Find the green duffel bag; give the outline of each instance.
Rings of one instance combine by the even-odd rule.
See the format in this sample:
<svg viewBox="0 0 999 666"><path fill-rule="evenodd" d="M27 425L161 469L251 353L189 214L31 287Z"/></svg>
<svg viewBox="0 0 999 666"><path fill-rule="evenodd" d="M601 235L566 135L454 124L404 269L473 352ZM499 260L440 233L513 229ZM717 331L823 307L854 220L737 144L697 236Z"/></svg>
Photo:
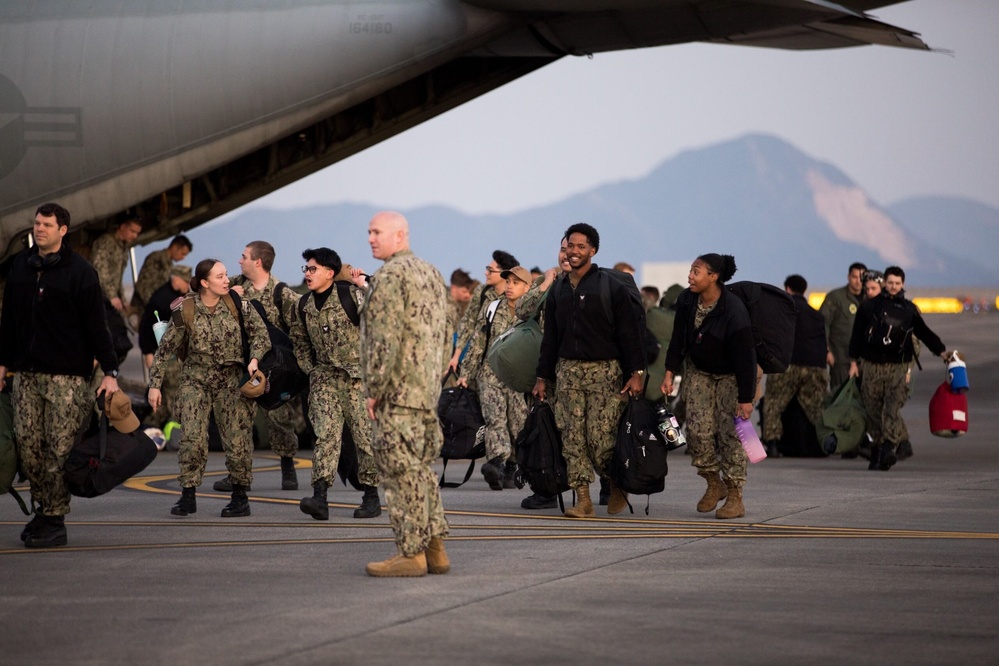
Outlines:
<svg viewBox="0 0 999 666"><path fill-rule="evenodd" d="M816 429L816 433L823 450L830 455L846 453L857 449L865 435L866 427L866 413L862 400L857 378L851 377L837 392L828 406L823 410L821 420Z"/></svg>
<svg viewBox="0 0 999 666"><path fill-rule="evenodd" d="M527 393L532 391L536 381L543 331L540 323L541 313L548 295L552 291L551 286L527 319L516 324L501 334L491 343L487 352L486 360L496 377L506 386L518 392Z"/></svg>

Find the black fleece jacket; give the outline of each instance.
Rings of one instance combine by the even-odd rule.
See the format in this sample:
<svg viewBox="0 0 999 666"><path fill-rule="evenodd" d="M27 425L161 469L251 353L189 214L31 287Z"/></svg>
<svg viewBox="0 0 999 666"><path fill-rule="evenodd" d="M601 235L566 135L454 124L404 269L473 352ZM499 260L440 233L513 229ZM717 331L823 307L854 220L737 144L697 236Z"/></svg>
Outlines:
<svg viewBox="0 0 999 666"><path fill-rule="evenodd" d="M677 313L671 339L665 361L665 368L675 374L680 371L682 362L685 356L702 372L720 375L735 374L738 387L738 402L743 403L752 403L756 389L756 356L749 314L743 302L723 287L718 302L699 328L694 327L698 296L686 288L677 299Z"/></svg>
<svg viewBox="0 0 999 666"><path fill-rule="evenodd" d="M946 350L944 343L926 324L915 304L905 298L904 291L893 297L884 289L879 295L862 303L854 320L854 325L849 347L850 358L854 360L861 359L874 363L907 363L912 360L914 352L912 335L923 341L933 354L940 355ZM902 322L905 327L911 327L912 334L906 338L900 355L890 352L872 336L878 328L878 323L884 316Z"/></svg>
<svg viewBox="0 0 999 666"><path fill-rule="evenodd" d="M103 294L96 271L89 263L63 243L58 254L58 261L37 267L31 265L28 260L38 261L38 247L33 247L23 251L14 259L4 292L2 315L0 322L0 364L12 371L18 371L90 377L92 373L95 356L106 374L119 369L107 323Z"/></svg>
<svg viewBox="0 0 999 666"><path fill-rule="evenodd" d="M557 360L561 358L588 361L619 360L625 378L646 367L643 348L644 332L625 285L610 276L602 275L596 263L592 265L574 289L568 277L555 281L545 304L545 326L536 376L554 381ZM602 299L602 280L609 284L611 320L607 317L607 308Z"/></svg>

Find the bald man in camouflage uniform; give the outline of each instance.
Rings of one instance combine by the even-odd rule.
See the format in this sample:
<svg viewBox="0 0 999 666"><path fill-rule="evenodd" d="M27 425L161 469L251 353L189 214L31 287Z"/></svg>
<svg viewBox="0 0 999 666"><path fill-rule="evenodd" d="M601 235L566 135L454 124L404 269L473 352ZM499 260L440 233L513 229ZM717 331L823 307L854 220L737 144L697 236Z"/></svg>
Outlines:
<svg viewBox="0 0 999 666"><path fill-rule="evenodd" d="M361 312L361 354L368 413L373 422L373 447L383 482L398 554L385 561L367 564L367 574L379 577L417 576L448 573L450 565L442 540L449 534L436 476L430 466L439 455L444 440L435 411L440 391L439 370L444 361L442 341L446 333L446 287L442 276L432 265L414 256L409 247L408 221L398 213L384 212L376 214L369 223L368 237L373 256L386 262L371 278L367 300Z"/></svg>
<svg viewBox="0 0 999 666"><path fill-rule="evenodd" d="M365 412L361 374L359 325L353 322L340 299L339 289L347 289L355 314L364 302L364 292L357 286L365 281L359 271L355 271L357 284L336 283L335 279L343 267L340 257L330 248L317 248L304 251L306 280L310 290L299 307L300 314L292 328L292 339L299 364L310 378L310 417L316 436L312 476L313 496L301 499L300 509L318 520L329 520L327 490L333 483L340 459L343 431L346 423L357 449L358 477L364 491L361 504L354 512L354 518L372 518L382 514L377 491L378 474L371 446L371 424Z"/></svg>
<svg viewBox="0 0 999 666"><path fill-rule="evenodd" d="M150 374L149 404L155 409L159 407L166 360L183 355L181 381L176 406L183 428L179 454L181 498L171 510L171 514L183 516L196 512L195 490L201 485L208 456L208 430L210 413L214 411L226 455L226 465L232 484L232 502L222 511L222 518L251 515L245 493L252 483L252 425L256 404L239 391L247 372L256 371L258 362L270 348L270 342L264 322L257 311L246 300L240 303L244 328L249 347L249 364L245 365L239 319L230 310L223 298L210 308L203 301L205 288L201 293L188 297L194 299L193 331L188 330L187 325L174 316L156 352ZM199 278L197 271L193 282ZM207 279L200 279L203 286Z"/></svg>
<svg viewBox="0 0 999 666"><path fill-rule="evenodd" d="M260 302L268 323L289 334L295 317L300 296L284 283L276 280L270 273L275 256L274 247L265 241L253 241L245 247L240 259L241 275L233 278L233 290L245 300ZM299 486L295 469L294 457L298 451L298 437L296 431L296 423L301 417L301 401L297 397L272 410L264 410L271 450L280 456L282 477L281 490L297 490ZM231 480L227 478L215 482L214 490L228 492L232 489Z"/></svg>

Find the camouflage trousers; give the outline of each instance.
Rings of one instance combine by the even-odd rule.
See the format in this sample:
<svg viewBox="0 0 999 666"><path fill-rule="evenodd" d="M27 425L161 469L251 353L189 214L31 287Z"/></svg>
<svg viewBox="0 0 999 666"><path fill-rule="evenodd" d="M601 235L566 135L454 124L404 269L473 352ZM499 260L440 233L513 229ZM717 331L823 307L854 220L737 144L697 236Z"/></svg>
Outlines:
<svg viewBox="0 0 999 666"><path fill-rule="evenodd" d="M18 372L13 378L14 427L18 451L23 469L29 480L32 500L39 505L38 511L44 515L59 516L69 513L71 497L64 480L63 466L79 432L95 401L90 391L87 379L76 376Z"/></svg>
<svg viewBox="0 0 999 666"><path fill-rule="evenodd" d="M343 369L326 366L317 366L310 374L309 414L316 437L313 463L312 484L322 479L332 486L337 470L341 451L344 423L349 428L357 449L358 465L358 479L362 484L374 486L379 484L378 468L374 459L371 442L371 423L366 412L362 379L352 378Z"/></svg>
<svg viewBox="0 0 999 666"><path fill-rule="evenodd" d="M294 457L298 451L298 437L296 431L295 424L301 413L301 400L297 397L272 410L264 410L267 425L270 447L273 452L283 457Z"/></svg>
<svg viewBox="0 0 999 666"><path fill-rule="evenodd" d="M252 482L252 424L257 405L238 391L244 375L243 367L230 365L210 369L206 372L204 368L196 369L198 377L193 377L188 368L184 368L177 403L177 411L183 430L178 457L180 472L177 480L183 488L200 487L208 457L208 433L210 414L214 413L225 453L227 471L234 485L249 486Z"/></svg>
<svg viewBox="0 0 999 666"><path fill-rule="evenodd" d="M688 451L691 456L691 464L701 472L712 473L720 471L728 482L740 488L745 484L748 459L735 432L734 419L738 397L738 390L735 375L715 375L702 372L688 363L681 388L686 404L686 434Z"/></svg>
<svg viewBox="0 0 999 666"><path fill-rule="evenodd" d="M623 386L620 366L617 361L583 361L568 359L559 359L556 369L557 384L554 408L557 424L563 438L563 454L567 464L569 486L574 488L593 482L594 467L600 476L608 476L619 423L626 404L620 393Z"/></svg>
<svg viewBox="0 0 999 666"><path fill-rule="evenodd" d="M796 397L807 417L814 426L820 422L828 384L826 368L792 365L783 373L767 375L765 399L763 405L763 440L768 441L776 441L781 439L783 432L781 416L792 399Z"/></svg>
<svg viewBox="0 0 999 666"><path fill-rule="evenodd" d="M398 549L404 556L413 556L425 551L431 537L447 537L449 528L444 512L438 485L438 477L430 467L442 451L443 439L440 424L433 410L423 410L383 404L378 406L372 430L375 459L383 482L390 520Z"/></svg>
<svg viewBox="0 0 999 666"><path fill-rule="evenodd" d="M864 406L867 413L866 428L875 445L880 445L886 441L895 446L901 441L908 438L908 433L900 412L907 399L908 391L905 379L908 368L907 363L873 363L865 361L862 367L861 393Z"/></svg>
<svg viewBox="0 0 999 666"><path fill-rule="evenodd" d="M527 416L527 406L523 395L512 390L503 385L489 369L479 373L479 395L485 426L486 460L492 460L497 457L501 457L505 460L514 460L513 444L523 427Z"/></svg>

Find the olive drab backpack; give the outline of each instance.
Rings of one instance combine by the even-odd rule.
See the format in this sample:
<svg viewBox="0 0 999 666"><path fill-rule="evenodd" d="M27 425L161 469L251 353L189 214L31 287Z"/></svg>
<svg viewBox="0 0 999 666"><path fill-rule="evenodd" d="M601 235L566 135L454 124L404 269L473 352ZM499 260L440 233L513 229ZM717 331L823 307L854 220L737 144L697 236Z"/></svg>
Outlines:
<svg viewBox="0 0 999 666"><path fill-rule="evenodd" d="M174 308L171 315L174 326L186 328L189 337L193 332L195 309L195 293L186 294L180 305ZM235 292L230 291L225 294L220 299L238 321L241 334L241 340L244 363L249 363L249 344L246 336L240 298ZM189 342L185 341L183 348L177 350L177 358L182 361L186 360Z"/></svg>
<svg viewBox="0 0 999 666"><path fill-rule="evenodd" d="M519 322L497 337L488 348L487 361L494 374L508 388L521 393L527 393L532 390L536 379L536 372L543 335L539 319L546 299L552 288L548 289L532 313L526 320Z"/></svg>
<svg viewBox="0 0 999 666"><path fill-rule="evenodd" d="M0 494L10 494L17 502L25 515L31 514L24 501L13 486L19 471L19 461L14 434L13 417L13 411L10 391L6 390L0 394ZM8 385L11 379L8 375Z"/></svg>

